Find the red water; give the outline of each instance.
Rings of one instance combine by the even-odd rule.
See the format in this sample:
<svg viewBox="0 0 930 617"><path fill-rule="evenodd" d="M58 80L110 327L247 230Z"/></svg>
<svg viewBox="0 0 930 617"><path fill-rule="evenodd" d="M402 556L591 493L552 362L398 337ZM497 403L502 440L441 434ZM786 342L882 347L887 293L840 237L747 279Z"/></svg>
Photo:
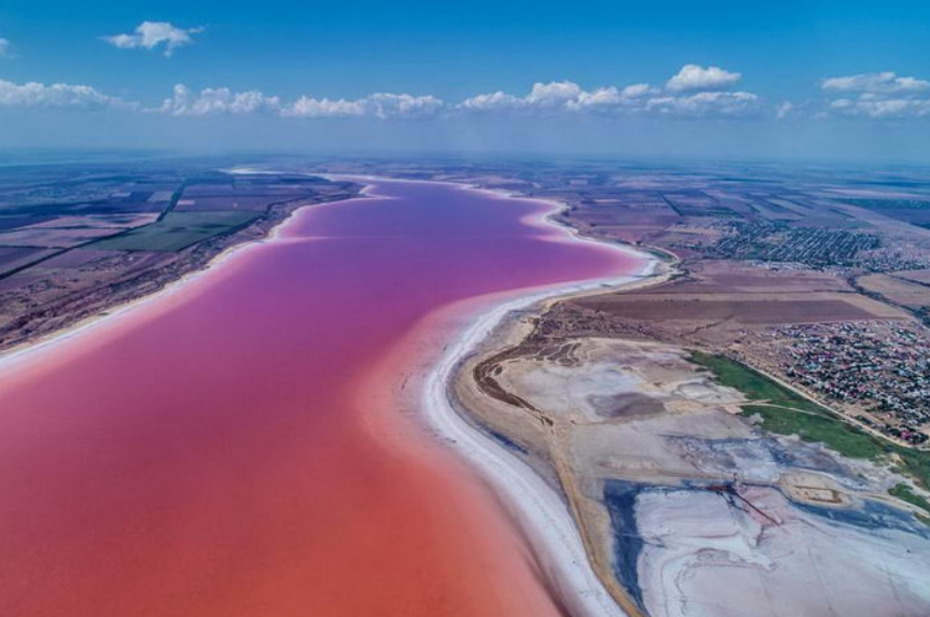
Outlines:
<svg viewBox="0 0 930 617"><path fill-rule="evenodd" d="M369 400L358 391L376 365L425 317L447 304L490 292L622 272L637 265L591 245L553 241L560 233L520 220L539 211L539 203L501 199L444 185L388 182L377 186L379 197L308 208L291 221L279 240L247 249L178 291L2 369L0 380L0 616L168 617L401 616L553 616L560 611L541 581L531 553L490 492L448 449L411 429L422 440L408 449L371 431L371 413L399 427L416 422L373 391ZM382 383L383 394L396 391L397 383Z"/></svg>

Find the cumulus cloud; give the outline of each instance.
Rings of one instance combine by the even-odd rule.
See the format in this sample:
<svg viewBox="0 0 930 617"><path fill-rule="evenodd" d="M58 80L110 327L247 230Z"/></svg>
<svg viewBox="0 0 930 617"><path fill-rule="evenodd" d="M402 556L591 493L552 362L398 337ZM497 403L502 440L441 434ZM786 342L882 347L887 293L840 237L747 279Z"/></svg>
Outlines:
<svg viewBox="0 0 930 617"><path fill-rule="evenodd" d="M622 89L612 86L599 88L592 91L585 91L578 84L568 81L557 81L546 83L538 82L534 83L529 93L521 97L499 91L487 94L480 94L466 99L457 106L463 110L488 112L499 110L569 110L574 111L608 109L627 104L654 91L648 84L635 84Z"/></svg>
<svg viewBox="0 0 930 617"><path fill-rule="evenodd" d="M465 109L476 111L489 111L496 110L517 109L526 105L525 100L521 98L500 91L492 93L479 94L464 100L459 106Z"/></svg>
<svg viewBox="0 0 930 617"><path fill-rule="evenodd" d="M588 90L573 81L536 82L523 96L500 91L472 96L456 104L448 104L436 96L380 92L353 99L321 97L306 95L287 100L255 90L237 91L227 87L206 88L196 91L179 83L159 105L146 107L104 94L89 86L64 84L18 84L0 81L0 106L93 108L118 107L173 116L203 117L213 115L263 114L288 118L353 118L406 119L441 117L475 113L491 114L510 113L551 115L591 114L616 117L627 116L695 118L764 116L779 119L798 112L791 102L768 105L755 93L739 90L717 90L681 91L640 82L623 86L608 85ZM927 115L927 105L915 99L894 98L909 102L896 102L881 95L863 93L856 99L848 97L822 108L836 114L888 117L895 115Z"/></svg>
<svg viewBox="0 0 930 617"><path fill-rule="evenodd" d="M475 111L484 111L530 109L554 109L563 107L570 102L577 99L583 92L578 84L568 81L554 81L549 83L535 82L527 96L519 97L499 91L493 93L481 94L466 99L458 106L463 109Z"/></svg>
<svg viewBox="0 0 930 617"><path fill-rule="evenodd" d="M912 117L917 118L930 117L930 99L917 99L865 97L861 97L857 99L843 98L831 101L829 106L832 111L848 116L862 116L877 119L903 118Z"/></svg>
<svg viewBox="0 0 930 617"><path fill-rule="evenodd" d="M361 100L369 114L379 118L404 117L409 118L426 117L434 114L443 108L444 102L440 99L431 95L415 96L409 94L375 93Z"/></svg>
<svg viewBox="0 0 930 617"><path fill-rule="evenodd" d="M794 109L794 104L788 101L784 101L776 106L776 118L780 120L788 116Z"/></svg>
<svg viewBox="0 0 930 617"><path fill-rule="evenodd" d="M845 92L858 92L878 94L910 93L924 91L930 88L930 82L912 77L899 77L892 71L877 73L865 73L848 76L834 77L824 79L821 85L823 90Z"/></svg>
<svg viewBox="0 0 930 617"><path fill-rule="evenodd" d="M37 82L29 82L20 84L0 79L0 107L89 109L117 108L136 109L138 104L124 101L119 98L106 95L90 86L59 83L47 85Z"/></svg>
<svg viewBox="0 0 930 617"><path fill-rule="evenodd" d="M202 32L204 28L179 28L168 22L143 21L135 29L133 33L125 33L100 37L105 41L118 48L125 49L142 48L150 50L160 46L164 46L164 55L169 58L176 48L190 44L194 41L192 35Z"/></svg>
<svg viewBox="0 0 930 617"><path fill-rule="evenodd" d="M666 89L673 92L700 90L717 90L733 84L741 79L741 73L728 71L716 66L703 67L693 64L685 64L679 72L666 82Z"/></svg>
<svg viewBox="0 0 930 617"><path fill-rule="evenodd" d="M663 115L673 115L689 117L728 116L739 116L750 115L758 110L759 97L752 93L743 91L727 92L701 92L687 96L664 96L652 98L646 101L645 110Z"/></svg>
<svg viewBox="0 0 930 617"><path fill-rule="evenodd" d="M856 116L874 119L918 118L930 116L930 100L926 97L930 89L930 81L908 76L902 77L891 71L876 73L864 73L846 76L825 78L821 83L821 88L826 92L840 97L826 102L826 115Z"/></svg>
<svg viewBox="0 0 930 617"><path fill-rule="evenodd" d="M215 114L236 114L269 113L287 117L320 118L348 117L403 118L415 118L433 115L444 107L443 101L430 95L416 96L408 94L376 93L355 100L320 98L302 96L290 103L284 104L278 96L268 96L259 91L235 92L228 88L207 88L195 93L182 83L173 88L172 96L164 100L160 107L148 110L176 116L203 116Z"/></svg>
<svg viewBox="0 0 930 617"><path fill-rule="evenodd" d="M365 106L362 102L343 99L316 98L307 96L302 96L281 111L281 115L289 117L317 118L362 116L365 112Z"/></svg>
<svg viewBox="0 0 930 617"><path fill-rule="evenodd" d="M234 92L227 88L206 88L196 94L183 84L178 84L173 87L172 96L164 100L160 107L149 111L155 111L176 116L202 116L212 114L243 114L261 112L278 112L281 106L278 97L268 97L257 91Z"/></svg>
<svg viewBox="0 0 930 617"><path fill-rule="evenodd" d="M681 96L675 92L664 92L645 83L634 84L623 87L607 86L588 91L573 82L562 81L546 83L536 82L529 93L522 97L502 92L476 95L463 101L457 108L468 111L490 112L503 110L585 112L647 114L690 116L714 115L727 116L743 115L756 111L760 99L756 95L748 92L708 91Z"/></svg>
<svg viewBox="0 0 930 617"><path fill-rule="evenodd" d="M574 82L566 81L561 81L557 82L551 82L546 84L537 82L533 86L530 92L525 98L527 104L538 107L547 108L559 107L577 98L582 92L580 86Z"/></svg>
<svg viewBox="0 0 930 617"><path fill-rule="evenodd" d="M619 88L612 86L598 88L592 91L580 91L575 99L566 102L566 108L575 111L596 111L601 110L606 111L627 109L632 110L641 105L645 97L655 94L659 91L646 84L642 83Z"/></svg>
<svg viewBox="0 0 930 617"><path fill-rule="evenodd" d="M446 104L440 99L431 95L417 96L408 94L382 93L375 93L362 98L353 100L341 99L316 98L303 95L291 104L282 109L281 115L291 117L314 118L365 116L383 119L394 118L420 118L434 115L443 109Z"/></svg>

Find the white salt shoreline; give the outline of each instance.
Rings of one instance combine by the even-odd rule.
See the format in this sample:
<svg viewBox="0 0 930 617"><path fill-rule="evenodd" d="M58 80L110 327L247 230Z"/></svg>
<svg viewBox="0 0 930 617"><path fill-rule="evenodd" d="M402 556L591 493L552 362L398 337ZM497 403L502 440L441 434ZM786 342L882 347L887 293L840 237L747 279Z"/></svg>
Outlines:
<svg viewBox="0 0 930 617"><path fill-rule="evenodd" d="M616 290L655 275L658 258L628 246L611 244L580 236L577 231L552 220L551 216L568 206L552 200L528 198L459 184L465 190L489 193L502 198L539 201L551 208L527 221L531 225L554 227L567 241L588 243L645 259L639 273L617 277L606 277L544 287L508 300L472 317L470 323L446 349L438 362L425 378L422 396L422 411L431 428L447 439L458 452L487 479L508 504L536 549L547 557L544 567L561 595L560 599L576 617L626 617L625 613L607 591L591 566L575 521L562 497L531 467L516 457L497 441L469 423L456 412L452 396L452 385L458 365L476 351L510 313L561 296L596 290Z"/></svg>
<svg viewBox="0 0 930 617"><path fill-rule="evenodd" d="M422 411L431 428L446 439L502 495L536 549L547 557L543 565L561 595L560 600L571 607L574 617L626 617L625 613L608 593L592 569L577 526L563 498L531 467L516 457L497 441L469 423L455 410L451 395L451 384L460 362L470 356L511 312L560 295L622 285L637 279L630 277L600 279L548 289L508 301L474 317L471 323L445 351L439 362L427 376L422 397Z"/></svg>
<svg viewBox="0 0 930 617"><path fill-rule="evenodd" d="M453 404L452 385L459 365L479 349L500 324L514 311L526 309L541 302L579 293L598 291L616 291L655 276L659 261L655 256L621 244L613 244L582 236L575 230L552 220L552 216L568 207L565 203L549 199L528 197L454 182L384 178L366 175L331 174L328 178L370 182L408 182L449 185L459 189L493 195L497 198L540 202L549 208L523 219L527 225L551 229L561 236L558 240L588 244L643 259L643 267L636 273L520 289L495 295L510 296L507 300L466 317L467 324L445 348L441 356L423 378L419 408L429 427L461 455L497 492L542 560L540 564L563 605L568 607L573 617L629 617L608 592L593 570L576 523L563 497L536 472L499 442L463 418ZM381 197L367 184L362 194Z"/></svg>

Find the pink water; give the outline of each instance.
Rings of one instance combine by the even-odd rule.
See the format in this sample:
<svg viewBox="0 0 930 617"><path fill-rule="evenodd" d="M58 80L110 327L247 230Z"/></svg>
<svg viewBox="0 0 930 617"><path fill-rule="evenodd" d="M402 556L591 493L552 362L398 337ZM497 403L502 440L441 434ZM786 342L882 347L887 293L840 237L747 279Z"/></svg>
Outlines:
<svg viewBox="0 0 930 617"><path fill-rule="evenodd" d="M508 200L438 184L383 182L375 187L379 197L308 208L290 221L278 240L249 248L178 291L2 369L0 377L0 616L117 617L454 616L546 616L561 612L542 581L531 552L490 491L450 450L413 427L416 419L391 405L406 360L372 386L372 374L425 318L453 302L493 292L630 271L639 264L598 247L558 240L562 233L522 220L541 210L537 202ZM373 425L400 429L382 439Z"/></svg>

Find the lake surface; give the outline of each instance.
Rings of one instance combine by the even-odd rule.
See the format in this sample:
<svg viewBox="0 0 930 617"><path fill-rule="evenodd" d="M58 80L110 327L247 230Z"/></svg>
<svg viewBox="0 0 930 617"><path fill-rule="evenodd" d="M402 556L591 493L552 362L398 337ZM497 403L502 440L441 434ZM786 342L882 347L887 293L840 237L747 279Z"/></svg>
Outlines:
<svg viewBox="0 0 930 617"><path fill-rule="evenodd" d="M635 260L590 244L565 241L563 233L528 221L546 206L440 184L378 181L372 197L306 208L293 217L274 239L239 252L180 288L1 368L0 383L0 614L14 616L110 617L459 616L542 616L561 613L542 581L530 549L493 494L450 450L418 425L415 411L396 402L406 368L425 359L397 355L398 346L431 315L463 300L514 289L629 272L639 267ZM386 357L397 363L396 372L383 370Z"/></svg>

